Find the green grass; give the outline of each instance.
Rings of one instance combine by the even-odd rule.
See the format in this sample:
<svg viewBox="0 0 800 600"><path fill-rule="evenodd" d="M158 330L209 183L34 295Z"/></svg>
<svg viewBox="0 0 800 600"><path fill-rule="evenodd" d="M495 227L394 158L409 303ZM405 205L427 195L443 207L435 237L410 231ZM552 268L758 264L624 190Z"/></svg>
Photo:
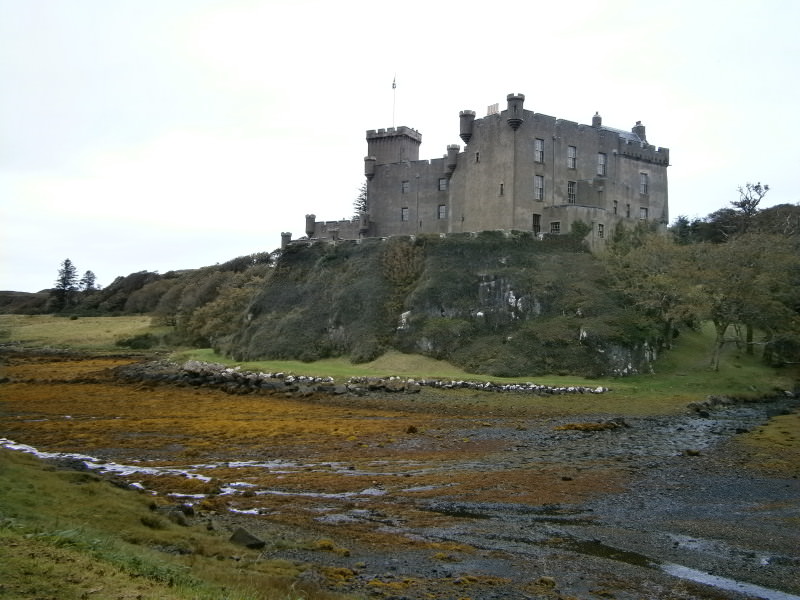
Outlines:
<svg viewBox="0 0 800 600"><path fill-rule="evenodd" d="M44 315L0 315L0 343L13 343L28 347L43 347L64 348L89 351L120 349L115 345L118 340L145 333L150 333L161 336L168 332L170 328L152 327L150 316L98 317L82 317L74 319L68 317Z"/></svg>
<svg viewBox="0 0 800 600"><path fill-rule="evenodd" d="M764 366L757 356L747 356L731 344L724 350L719 371L711 371L708 367L714 332L710 326L698 332L685 330L677 341L675 349L664 353L654 364L654 373L620 378L589 379L572 376L547 376L527 378L500 378L468 373L444 361L392 351L371 362L353 365L347 358L327 359L309 363L298 361L259 361L238 363L216 354L210 349L178 350L172 355L177 362L191 359L239 366L248 370L322 376L330 376L340 381L356 376L389 376L506 382L532 381L547 385L578 385L612 387L615 397L634 402L681 406L702 399L709 394L747 396L767 395L777 390L792 389L800 375L798 368L777 370ZM14 342L29 346L67 347L82 350L120 350L115 344L119 339L147 333L164 336L167 328L152 327L149 317L88 317L72 320L64 317L0 315L0 342Z"/></svg>
<svg viewBox="0 0 800 600"><path fill-rule="evenodd" d="M777 389L791 389L798 377L798 369L777 370L765 366L757 356L749 356L740 351L732 344L725 348L719 371L711 371L708 366L711 346L714 334L710 325L699 332L687 331L681 335L675 349L664 353L654 364L654 373L622 377L591 379L572 376L540 376L528 378L502 378L468 373L446 362L392 351L369 363L353 364L345 358L327 359L309 363L297 361L267 361L237 362L221 356L208 349L180 351L173 356L177 361L192 359L241 367L246 370L325 376L330 376L340 380L363 375L453 379L504 382L534 381L541 384L558 386L569 385L604 386L614 388L614 392L632 399L642 395L654 398L670 398L684 396L690 400L706 394L752 396L768 394Z"/></svg>
<svg viewBox="0 0 800 600"><path fill-rule="evenodd" d="M258 553L234 546L227 541L228 534L207 531L202 523L187 527L177 525L151 508L152 498L143 494L118 488L92 473L57 470L29 455L0 449L0 597L11 599L34 598L57 598L65 600L93 597L104 598L144 598L213 600L281 600L316 597L330 599L336 596L325 593L292 594L292 583L305 567L288 561L260 559Z"/></svg>

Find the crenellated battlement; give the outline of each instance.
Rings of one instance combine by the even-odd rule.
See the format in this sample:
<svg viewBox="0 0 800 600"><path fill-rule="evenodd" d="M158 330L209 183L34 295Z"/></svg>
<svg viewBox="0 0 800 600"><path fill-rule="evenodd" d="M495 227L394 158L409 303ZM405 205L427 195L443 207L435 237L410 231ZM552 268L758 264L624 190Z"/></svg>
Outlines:
<svg viewBox="0 0 800 600"><path fill-rule="evenodd" d="M400 136L407 136L421 143L422 137L420 132L404 125L396 127L385 128L374 130L368 130L366 133L367 140L371 140L383 138L388 138Z"/></svg>
<svg viewBox="0 0 800 600"><path fill-rule="evenodd" d="M669 149L634 141L629 139L620 145L620 154L629 158L655 164L665 165L669 166Z"/></svg>

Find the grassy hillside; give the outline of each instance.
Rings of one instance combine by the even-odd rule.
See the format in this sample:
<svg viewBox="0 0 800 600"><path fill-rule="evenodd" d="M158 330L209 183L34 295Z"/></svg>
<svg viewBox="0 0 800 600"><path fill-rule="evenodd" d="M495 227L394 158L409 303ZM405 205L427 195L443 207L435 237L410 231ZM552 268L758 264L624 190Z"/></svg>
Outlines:
<svg viewBox="0 0 800 600"><path fill-rule="evenodd" d="M285 560L257 560L259 553L228 542L226 535L206 529L204 524L189 527L175 524L150 496L117 488L92 473L56 470L30 456L1 449L0 454L0 596L10 599L37 598L82 599L91 597L128 599L143 598L175 599L288 600L307 597L326 598L341 597L322 592L302 593L291 585L305 567Z"/></svg>
<svg viewBox="0 0 800 600"><path fill-rule="evenodd" d="M542 241L527 233L484 232L476 235L426 236L336 244L288 247L248 306L237 332L227 338L217 338L216 348L238 360L275 359L311 361L342 356L356 363L369 362L391 349L446 360L465 370L497 376L541 375L550 373L595 376L627 368L647 368L643 342L653 337L653 326L629 308L608 286L603 263L570 237Z"/></svg>

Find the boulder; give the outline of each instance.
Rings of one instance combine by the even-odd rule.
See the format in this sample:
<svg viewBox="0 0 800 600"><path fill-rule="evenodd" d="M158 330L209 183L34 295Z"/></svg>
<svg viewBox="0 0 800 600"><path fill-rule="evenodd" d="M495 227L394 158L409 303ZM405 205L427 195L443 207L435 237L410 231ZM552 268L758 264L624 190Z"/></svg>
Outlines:
<svg viewBox="0 0 800 600"><path fill-rule="evenodd" d="M229 542L252 549L261 549L265 547L266 542L255 536L240 526L234 532L231 536Z"/></svg>

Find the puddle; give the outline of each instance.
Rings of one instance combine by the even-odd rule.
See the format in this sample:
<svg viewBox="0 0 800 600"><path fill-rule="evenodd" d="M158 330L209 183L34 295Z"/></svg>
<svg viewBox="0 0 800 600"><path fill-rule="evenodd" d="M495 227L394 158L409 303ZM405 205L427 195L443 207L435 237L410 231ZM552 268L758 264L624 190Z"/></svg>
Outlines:
<svg viewBox="0 0 800 600"><path fill-rule="evenodd" d="M429 511L444 515L458 518L473 519L492 519L491 515L473 512L467 510L455 508L451 509L447 508L430 508Z"/></svg>
<svg viewBox="0 0 800 600"><path fill-rule="evenodd" d="M765 600L800 600L800 596L795 595L751 584L709 574L705 572L693 569L680 565L668 563L660 566L663 571L673 576L711 586L720 589L737 592Z"/></svg>
<svg viewBox="0 0 800 600"><path fill-rule="evenodd" d="M564 549L581 554L613 560L636 566L648 568L656 567L657 563L642 554L624 550L607 545L597 540L584 540L572 538L553 538L543 541L542 544L553 548Z"/></svg>

